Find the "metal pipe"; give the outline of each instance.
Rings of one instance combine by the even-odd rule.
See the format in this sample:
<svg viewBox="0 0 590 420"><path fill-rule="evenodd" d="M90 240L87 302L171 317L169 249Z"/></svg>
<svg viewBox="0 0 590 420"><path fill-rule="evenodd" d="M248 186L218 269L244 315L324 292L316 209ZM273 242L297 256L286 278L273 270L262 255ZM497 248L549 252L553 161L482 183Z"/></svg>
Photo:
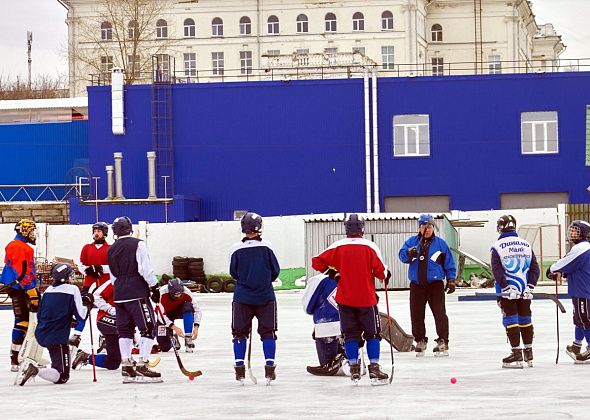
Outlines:
<svg viewBox="0 0 590 420"><path fill-rule="evenodd" d="M378 124L377 91L377 70L373 68L372 73L372 123L373 145L373 170L374 204L373 209L375 213L380 213L379 179L379 158L378 145L379 145L378 138Z"/></svg>
<svg viewBox="0 0 590 420"><path fill-rule="evenodd" d="M125 199L123 194L122 173L122 164L123 154L120 152L115 152L114 154L115 166L114 164L115 176L115 188L116 194L115 199Z"/></svg>
<svg viewBox="0 0 590 420"><path fill-rule="evenodd" d="M113 177L114 167L112 165L104 166L107 173L107 195L106 199L113 199Z"/></svg>
<svg viewBox="0 0 590 420"><path fill-rule="evenodd" d="M365 162L366 172L365 176L366 180L366 212L371 213L372 192L371 189L371 162L370 139L370 113L369 90L369 73L367 69L365 69L364 74L364 108L365 142Z"/></svg>
<svg viewBox="0 0 590 420"><path fill-rule="evenodd" d="M155 163L156 159L156 152L152 151L147 152L148 166L148 188L149 190L148 199L157 199L156 188L156 167Z"/></svg>

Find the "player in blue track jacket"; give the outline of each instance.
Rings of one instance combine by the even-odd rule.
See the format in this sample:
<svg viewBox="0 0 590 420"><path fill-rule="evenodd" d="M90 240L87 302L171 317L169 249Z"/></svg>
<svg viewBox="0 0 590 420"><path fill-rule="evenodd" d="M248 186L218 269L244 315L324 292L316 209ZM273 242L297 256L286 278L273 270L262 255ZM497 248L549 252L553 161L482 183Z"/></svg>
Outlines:
<svg viewBox="0 0 590 420"><path fill-rule="evenodd" d="M590 233L590 223L580 220L575 220L569 226L567 240L574 244L568 253L562 258L554 263L547 271L547 277L554 280L559 272L568 280L568 293L572 299L574 316L575 334L574 342L566 347L567 354L579 363L590 363L590 309L587 305L590 305L590 244L588 240ZM585 337L588 346L587 351L581 352L582 343Z"/></svg>
<svg viewBox="0 0 590 420"><path fill-rule="evenodd" d="M43 293L38 314L38 324L35 331L35 338L40 345L48 349L51 360L51 367L39 368L33 360L27 366L23 366L23 376L19 384L23 385L31 378L37 375L43 379L58 384L64 384L69 380L70 366L70 351L68 343L71 324L74 317L78 322L78 326L82 325L87 313L86 305L92 304L91 295L85 296L84 301L77 286L68 283L73 270L69 264L61 263L53 267L52 272L53 284Z"/></svg>
<svg viewBox="0 0 590 420"><path fill-rule="evenodd" d="M265 377L269 382L275 379L275 358L276 350L277 312L276 299L272 284L279 276L280 267L271 244L262 239L262 218L258 214L249 212L244 215L241 220L241 228L245 236L241 241L233 245L230 251L230 274L236 281L232 305L232 329L236 380L243 381L245 377L245 367L244 362L248 337L252 328L252 320L255 316L258 321L258 332L262 341L265 360Z"/></svg>

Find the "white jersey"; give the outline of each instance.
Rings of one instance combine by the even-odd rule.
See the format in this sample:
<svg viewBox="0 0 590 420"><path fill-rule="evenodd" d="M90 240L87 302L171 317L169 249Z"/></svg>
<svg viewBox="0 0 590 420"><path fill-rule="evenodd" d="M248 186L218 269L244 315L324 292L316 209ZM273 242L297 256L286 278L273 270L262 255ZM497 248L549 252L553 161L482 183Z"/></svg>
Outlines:
<svg viewBox="0 0 590 420"><path fill-rule="evenodd" d="M529 242L516 236L507 236L495 242L492 248L498 253L505 273L507 283L516 287L522 293L526 287L528 282L528 272L530 268L533 254L531 246Z"/></svg>

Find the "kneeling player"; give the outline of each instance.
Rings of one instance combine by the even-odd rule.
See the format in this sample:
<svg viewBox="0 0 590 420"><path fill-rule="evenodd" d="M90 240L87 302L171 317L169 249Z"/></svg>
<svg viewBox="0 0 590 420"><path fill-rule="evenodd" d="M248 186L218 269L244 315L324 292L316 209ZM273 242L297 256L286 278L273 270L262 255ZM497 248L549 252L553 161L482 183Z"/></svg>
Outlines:
<svg viewBox="0 0 590 420"><path fill-rule="evenodd" d="M177 278L169 279L168 284L160 288L160 302L156 309L159 324L157 340L160 347L161 351L166 352L170 350L172 346L171 336L174 332L179 337L184 337L186 352L193 352L195 346L194 343L198 335L198 331L202 316L202 312L197 302L195 297L188 288L184 286L183 281ZM183 319L183 330L174 324L175 319Z"/></svg>
<svg viewBox="0 0 590 420"><path fill-rule="evenodd" d="M51 368L41 368L37 366L37 362L28 359L22 363L29 363L23 367L23 375L19 383L22 387L31 377L38 376L45 380L58 384L66 383L69 379L70 365L70 352L68 342L70 327L73 316L80 324L85 319L87 311L85 306L92 303L91 298L85 297L83 302L79 289L75 286L68 283L73 270L70 265L61 263L55 266L52 270L53 284L43 294L38 315L38 323L35 334L38 343L49 350L51 361Z"/></svg>

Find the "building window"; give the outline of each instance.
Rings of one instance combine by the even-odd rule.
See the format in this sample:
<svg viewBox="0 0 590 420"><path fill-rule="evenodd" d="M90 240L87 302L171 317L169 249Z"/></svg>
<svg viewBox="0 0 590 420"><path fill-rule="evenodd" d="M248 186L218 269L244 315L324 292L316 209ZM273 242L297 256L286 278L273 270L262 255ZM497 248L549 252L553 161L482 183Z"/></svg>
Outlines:
<svg viewBox="0 0 590 420"><path fill-rule="evenodd" d="M388 11L384 11L382 14L381 19L381 24L382 30L393 30L394 28L393 24L394 24L392 12Z"/></svg>
<svg viewBox="0 0 590 420"><path fill-rule="evenodd" d="M212 63L213 75L223 75L224 73L224 53L222 52L212 52Z"/></svg>
<svg viewBox="0 0 590 420"><path fill-rule="evenodd" d="M165 81L171 81L170 68L170 56L166 54L156 54L156 69L155 80L160 82Z"/></svg>
<svg viewBox="0 0 590 420"><path fill-rule="evenodd" d="M196 36L196 29L195 22L193 19L189 18L184 20L184 37L188 37L187 38Z"/></svg>
<svg viewBox="0 0 590 420"><path fill-rule="evenodd" d="M359 12L355 12L353 16L353 31L364 31L364 17L363 13Z"/></svg>
<svg viewBox="0 0 590 420"><path fill-rule="evenodd" d="M130 39L134 39L139 36L139 29L138 25L136 21L133 20L129 22L128 27L128 38Z"/></svg>
<svg viewBox="0 0 590 420"><path fill-rule="evenodd" d="M240 35L250 35L251 33L251 20L248 16L244 16L242 17L241 17L239 22L240 30Z"/></svg>
<svg viewBox="0 0 590 420"><path fill-rule="evenodd" d="M491 55L488 57L489 73L492 74L501 74L502 72L502 64L500 59L500 55Z"/></svg>
<svg viewBox="0 0 590 420"><path fill-rule="evenodd" d="M223 22L221 18L215 17L212 21L212 36L223 36Z"/></svg>
<svg viewBox="0 0 590 420"><path fill-rule="evenodd" d="M431 28L431 41L434 42L442 42L443 40L443 33L442 26L439 24L434 24Z"/></svg>
<svg viewBox="0 0 590 420"><path fill-rule="evenodd" d="M301 14L297 16L296 25L297 29L297 33L307 33L308 31L308 18L305 14Z"/></svg>
<svg viewBox="0 0 590 420"><path fill-rule="evenodd" d="M166 20L160 19L156 22L156 37L159 38L167 38L168 36L168 29Z"/></svg>
<svg viewBox="0 0 590 420"><path fill-rule="evenodd" d="M392 46L383 46L381 47L382 55L382 68L386 70L393 70L394 68L394 47Z"/></svg>
<svg viewBox="0 0 590 420"><path fill-rule="evenodd" d="M361 53L363 55L367 54L366 53L366 48L364 47L360 47L360 46L358 47L353 47L352 50L353 53Z"/></svg>
<svg viewBox="0 0 590 420"><path fill-rule="evenodd" d="M112 24L109 22L103 22L101 25L101 39L104 40L112 40Z"/></svg>
<svg viewBox="0 0 590 420"><path fill-rule="evenodd" d="M521 115L521 149L523 154L531 154L558 153L558 112L523 112Z"/></svg>
<svg viewBox="0 0 590 420"><path fill-rule="evenodd" d="M112 71L113 65L113 57L111 56L101 56L101 60L100 67L101 73L109 73Z"/></svg>
<svg viewBox="0 0 590 420"><path fill-rule="evenodd" d="M272 34L275 35L279 34L279 20L277 16L273 15L271 15L270 17L269 15L267 22L267 26L268 34Z"/></svg>
<svg viewBox="0 0 590 420"><path fill-rule="evenodd" d="M324 53L327 59L329 65L337 65L338 48L329 47L331 48L326 48L324 49Z"/></svg>
<svg viewBox="0 0 590 420"><path fill-rule="evenodd" d="M277 56L281 55L280 54L280 50L267 50L267 51L266 55L270 57Z"/></svg>
<svg viewBox="0 0 590 420"><path fill-rule="evenodd" d="M192 76L196 76L197 72L196 59L196 53L184 53L184 75L188 77Z"/></svg>
<svg viewBox="0 0 590 420"><path fill-rule="evenodd" d="M429 121L429 115L416 115L397 115L393 117L394 157L405 157L430 156Z"/></svg>
<svg viewBox="0 0 590 420"><path fill-rule="evenodd" d="M443 76L444 72L444 61L442 57L436 57L432 58L432 75L435 76Z"/></svg>
<svg viewBox="0 0 590 420"><path fill-rule="evenodd" d="M140 75L140 56L138 55L129 55L127 56L128 62L128 67L126 72L128 75L132 75L135 77L139 77Z"/></svg>
<svg viewBox="0 0 590 420"><path fill-rule="evenodd" d="M325 32L336 32L337 30L337 22L335 14L331 13L327 13L325 16Z"/></svg>
<svg viewBox="0 0 590 420"><path fill-rule="evenodd" d="M252 74L252 51L240 51L240 71L242 75L251 74Z"/></svg>

